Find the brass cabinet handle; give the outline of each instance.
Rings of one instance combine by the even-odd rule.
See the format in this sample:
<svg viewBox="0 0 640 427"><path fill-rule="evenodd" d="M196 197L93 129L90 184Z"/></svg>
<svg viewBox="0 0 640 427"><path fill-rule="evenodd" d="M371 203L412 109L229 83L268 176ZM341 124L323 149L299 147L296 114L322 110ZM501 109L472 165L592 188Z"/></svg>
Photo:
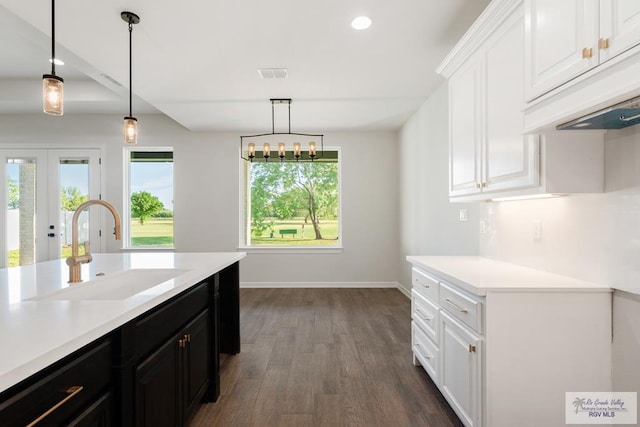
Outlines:
<svg viewBox="0 0 640 427"><path fill-rule="evenodd" d="M585 59L591 58L593 56L593 52L592 48L588 48L584 47L582 51L582 58Z"/></svg>
<svg viewBox="0 0 640 427"><path fill-rule="evenodd" d="M465 309L452 302L449 298L446 298L443 300L452 306L457 310L463 313L468 313L468 310Z"/></svg>
<svg viewBox="0 0 640 427"><path fill-rule="evenodd" d="M424 357L428 359L432 359L432 355L430 355L425 348L424 350L420 344L416 343L415 346L418 348L423 349L424 352Z"/></svg>
<svg viewBox="0 0 640 427"><path fill-rule="evenodd" d="M476 182L476 184L475 184L477 189L480 189L482 186L480 182Z"/></svg>
<svg viewBox="0 0 640 427"><path fill-rule="evenodd" d="M469 352L474 352L475 354L476 350L476 346L475 345L471 345L470 343L469 348Z"/></svg>
<svg viewBox="0 0 640 427"><path fill-rule="evenodd" d="M416 284L417 283L428 289L430 286L427 284L422 283L417 277L415 280Z"/></svg>
<svg viewBox="0 0 640 427"><path fill-rule="evenodd" d="M185 341L183 339L179 339L178 342L179 348L183 348L185 345Z"/></svg>
<svg viewBox="0 0 640 427"><path fill-rule="evenodd" d="M600 38L598 44L598 46L600 50L604 50L609 48L609 39L607 38Z"/></svg>
<svg viewBox="0 0 640 427"><path fill-rule="evenodd" d="M427 317L427 316L423 314L422 310L418 308L415 311L418 316L419 317L426 321L431 321L432 319L432 317Z"/></svg>
<svg viewBox="0 0 640 427"><path fill-rule="evenodd" d="M184 339L185 343L190 343L191 341L191 337L190 333L184 335Z"/></svg>
<svg viewBox="0 0 640 427"><path fill-rule="evenodd" d="M34 426L56 410L69 400L75 396L81 391L83 390L83 386L73 386L64 391L67 393L67 396L53 406L33 421L25 427L30 427Z"/></svg>

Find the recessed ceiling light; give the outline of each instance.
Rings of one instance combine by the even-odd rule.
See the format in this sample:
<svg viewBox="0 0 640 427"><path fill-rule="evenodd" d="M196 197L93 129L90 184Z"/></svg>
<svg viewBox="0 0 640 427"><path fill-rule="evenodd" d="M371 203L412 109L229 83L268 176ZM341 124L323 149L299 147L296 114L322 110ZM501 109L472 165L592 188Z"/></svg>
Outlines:
<svg viewBox="0 0 640 427"><path fill-rule="evenodd" d="M372 23L372 21L369 17L365 16L359 16L355 18L354 18L351 23L352 28L356 29L357 30L362 30L366 29L370 27Z"/></svg>
<svg viewBox="0 0 640 427"><path fill-rule="evenodd" d="M56 65L64 65L64 61L60 60L59 58L55 58L55 59L50 58L49 61L50 63L54 63Z"/></svg>

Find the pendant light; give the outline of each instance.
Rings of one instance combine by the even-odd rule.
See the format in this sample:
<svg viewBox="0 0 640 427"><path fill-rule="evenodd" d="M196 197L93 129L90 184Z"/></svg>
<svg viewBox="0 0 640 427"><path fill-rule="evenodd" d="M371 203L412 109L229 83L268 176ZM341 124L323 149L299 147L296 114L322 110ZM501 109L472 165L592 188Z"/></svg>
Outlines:
<svg viewBox="0 0 640 427"><path fill-rule="evenodd" d="M43 74L43 111L48 114L59 116L63 115L63 87L64 79L55 75L55 65L56 61L55 52L55 0L51 0L52 10L51 14L52 22L52 35L51 39L52 45L51 68L51 74Z"/></svg>
<svg viewBox="0 0 640 427"><path fill-rule="evenodd" d="M132 113L132 29L134 24L138 24L140 20L139 16L131 12L125 11L121 13L121 18L128 23L129 39L129 115L124 118L124 143L133 145L137 143L137 136L138 132L137 125L137 120Z"/></svg>

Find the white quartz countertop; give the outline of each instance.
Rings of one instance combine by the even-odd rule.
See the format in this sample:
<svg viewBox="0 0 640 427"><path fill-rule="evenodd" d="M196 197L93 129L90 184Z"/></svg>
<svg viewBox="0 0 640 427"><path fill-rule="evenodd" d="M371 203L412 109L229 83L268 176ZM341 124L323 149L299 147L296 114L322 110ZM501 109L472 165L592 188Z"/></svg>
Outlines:
<svg viewBox="0 0 640 427"><path fill-rule="evenodd" d="M609 286L588 282L569 277L482 257L472 256L408 256L407 261L417 267L465 290L479 296L485 296L488 292L541 291L609 292L613 291Z"/></svg>
<svg viewBox="0 0 640 427"><path fill-rule="evenodd" d="M93 254L93 262L82 265L81 278L87 283L68 285L68 268L64 260L49 261L28 266L0 269L0 392L4 390L169 299L246 256L243 252L223 253L135 253ZM177 269L179 274L144 290L128 296L111 299L99 296L115 277L121 274L124 281L129 280L123 272L146 269L151 270ZM82 287L82 299L63 300L46 298L52 295L61 295L65 292L76 292L75 287ZM96 290L94 299L91 290Z"/></svg>

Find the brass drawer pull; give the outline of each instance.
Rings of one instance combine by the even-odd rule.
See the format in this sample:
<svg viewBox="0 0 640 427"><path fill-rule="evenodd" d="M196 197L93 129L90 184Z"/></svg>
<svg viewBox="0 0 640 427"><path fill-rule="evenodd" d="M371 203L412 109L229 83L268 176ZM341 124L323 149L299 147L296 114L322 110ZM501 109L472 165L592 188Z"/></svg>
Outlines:
<svg viewBox="0 0 640 427"><path fill-rule="evenodd" d="M593 56L593 52L592 48L588 48L584 47L582 51L582 58L585 59L591 58Z"/></svg>
<svg viewBox="0 0 640 427"><path fill-rule="evenodd" d="M83 386L72 386L66 390L67 396L53 406L33 421L25 427L30 427L34 426L56 410L69 400L75 396L81 391L83 390Z"/></svg>
<svg viewBox="0 0 640 427"><path fill-rule="evenodd" d="M446 298L443 300L452 306L457 310L463 313L468 313L468 310L463 308L452 302L449 298Z"/></svg>
<svg viewBox="0 0 640 427"><path fill-rule="evenodd" d="M417 308L415 311L418 316L419 317L424 320L426 321L430 321L434 318L430 317L425 316L421 309Z"/></svg>
<svg viewBox="0 0 640 427"><path fill-rule="evenodd" d="M428 359L432 359L432 356L425 350L427 349L423 349L421 345L417 343L415 344L416 348L424 350L422 352L424 357Z"/></svg>

